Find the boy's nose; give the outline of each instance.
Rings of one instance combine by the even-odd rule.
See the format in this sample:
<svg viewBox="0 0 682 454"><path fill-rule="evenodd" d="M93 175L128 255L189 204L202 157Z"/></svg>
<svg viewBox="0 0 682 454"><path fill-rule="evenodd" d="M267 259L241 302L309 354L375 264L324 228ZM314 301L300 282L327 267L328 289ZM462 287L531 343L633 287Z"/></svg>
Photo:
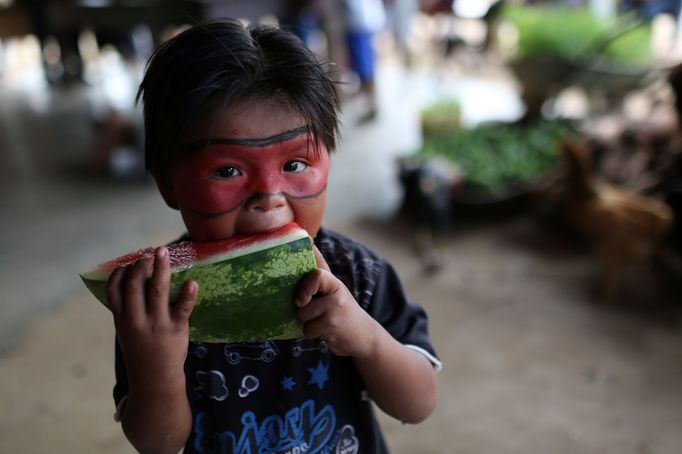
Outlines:
<svg viewBox="0 0 682 454"><path fill-rule="evenodd" d="M248 211L259 212L265 212L278 209L286 205L285 195L281 192L277 192L275 193L257 193L250 197L246 203L246 208Z"/></svg>

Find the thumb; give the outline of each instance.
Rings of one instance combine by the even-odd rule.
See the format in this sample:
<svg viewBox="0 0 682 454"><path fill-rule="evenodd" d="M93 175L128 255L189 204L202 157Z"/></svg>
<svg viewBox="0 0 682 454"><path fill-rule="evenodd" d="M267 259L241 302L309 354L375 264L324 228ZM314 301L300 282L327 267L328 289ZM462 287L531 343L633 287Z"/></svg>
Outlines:
<svg viewBox="0 0 682 454"><path fill-rule="evenodd" d="M313 249L318 269L321 269L326 271L331 272L330 268L326 261L317 247L317 246L313 245Z"/></svg>
<svg viewBox="0 0 682 454"><path fill-rule="evenodd" d="M172 309L172 318L178 322L186 322L189 318L192 312L198 296L198 285L195 281L189 280L183 284L179 295Z"/></svg>

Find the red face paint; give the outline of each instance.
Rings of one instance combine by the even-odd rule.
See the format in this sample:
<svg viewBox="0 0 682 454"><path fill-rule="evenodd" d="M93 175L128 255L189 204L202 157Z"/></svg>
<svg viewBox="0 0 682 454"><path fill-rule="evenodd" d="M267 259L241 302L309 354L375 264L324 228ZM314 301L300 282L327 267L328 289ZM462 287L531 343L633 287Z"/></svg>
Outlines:
<svg viewBox="0 0 682 454"><path fill-rule="evenodd" d="M329 156L323 145L316 147L309 142L307 133L298 133L292 138L270 144L261 139L216 139L207 147L194 152L178 156L174 161L170 175L170 180L179 210L196 218L216 219L239 210L255 199L269 197L284 199L287 203L300 204L307 199L315 199L325 192L329 169ZM215 143L222 141L232 143Z"/></svg>

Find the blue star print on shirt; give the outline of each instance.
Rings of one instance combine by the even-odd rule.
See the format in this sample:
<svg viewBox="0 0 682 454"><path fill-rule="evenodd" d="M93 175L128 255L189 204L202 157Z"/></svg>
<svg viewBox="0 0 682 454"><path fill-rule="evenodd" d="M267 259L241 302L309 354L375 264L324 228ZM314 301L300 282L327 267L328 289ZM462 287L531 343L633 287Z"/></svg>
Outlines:
<svg viewBox="0 0 682 454"><path fill-rule="evenodd" d="M296 383L291 376L285 376L281 382L281 384L284 390L292 391L294 386Z"/></svg>
<svg viewBox="0 0 682 454"><path fill-rule="evenodd" d="M321 389L323 389L326 381L328 380L328 366L324 365L320 360L315 368L308 368L308 370L311 374L311 378L308 383L311 384L315 384Z"/></svg>

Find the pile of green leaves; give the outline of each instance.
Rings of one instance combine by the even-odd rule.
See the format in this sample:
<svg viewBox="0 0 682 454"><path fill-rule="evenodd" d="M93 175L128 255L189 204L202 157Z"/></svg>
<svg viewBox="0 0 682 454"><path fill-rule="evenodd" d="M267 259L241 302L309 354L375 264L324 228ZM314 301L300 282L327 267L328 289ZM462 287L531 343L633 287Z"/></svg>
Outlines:
<svg viewBox="0 0 682 454"><path fill-rule="evenodd" d="M574 130L567 122L543 120L532 125L494 124L481 125L471 129L462 129L452 134L426 136L422 147L416 155L420 158L427 159L435 155L441 156L459 165L464 172L466 184L470 187L492 194L502 194L514 188L526 187L535 182L558 164L560 159L557 149L556 143L560 138L574 135Z"/></svg>
<svg viewBox="0 0 682 454"><path fill-rule="evenodd" d="M516 57L523 58L538 56L552 56L575 60L599 57L612 62L630 66L642 66L650 62L652 57L650 45L651 31L649 25L639 22L635 22L631 16L624 15L608 21L596 17L585 7L563 7L516 5L506 5L503 11L503 18L515 26L518 32L518 39Z"/></svg>

